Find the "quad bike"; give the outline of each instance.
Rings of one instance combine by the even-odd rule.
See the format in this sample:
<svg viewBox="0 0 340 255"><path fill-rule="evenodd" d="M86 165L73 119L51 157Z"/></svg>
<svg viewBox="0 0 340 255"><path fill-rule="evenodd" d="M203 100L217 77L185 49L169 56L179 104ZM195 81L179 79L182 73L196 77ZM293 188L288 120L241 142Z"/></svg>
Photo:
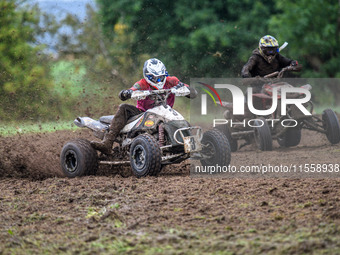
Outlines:
<svg viewBox="0 0 340 255"><path fill-rule="evenodd" d="M68 177L74 177L95 174L99 164L114 165L122 166L130 164L133 174L138 177L150 175L157 175L165 165L179 163L189 158L194 159L199 159L203 166L215 165L228 166L230 162L230 147L227 139L220 131L215 129L207 131L203 133L201 127L197 126L192 126L185 120L181 114L167 105L167 98L172 93L170 88L161 90L143 91L133 91L131 98L137 100L144 99L148 97L154 101L154 107L144 112L129 119L127 124L121 131L116 140L111 154L107 155L98 152L93 148L88 140L83 139L79 139L68 142L63 147L60 158L63 173ZM98 121L88 117L78 117L73 122L79 127L86 127L93 131L95 137L102 139L109 128L114 115L100 117ZM190 93L188 88L182 87L174 94L177 96L184 96Z"/></svg>
<svg viewBox="0 0 340 255"><path fill-rule="evenodd" d="M296 105L287 105L286 114L281 116L281 93L281 88L286 87L293 87L286 82L280 81L280 79L286 71L298 71L300 67L289 66L282 69L281 71L266 75L265 77L260 79L264 84L260 93L253 94L253 103L256 109L269 109L272 104L272 93L274 88L278 88L278 107L271 115L260 117L248 112L243 118L254 119L259 122L258 127L236 128L225 125L216 126L227 136L230 143L231 151L235 152L238 148L238 140L243 139L246 141L240 148L254 140L260 150L272 150L272 139L276 139L278 143L281 147L289 147L296 146L300 143L301 137L301 132L302 128L324 133L331 144L336 144L340 142L340 125L337 116L333 110L329 109L324 110L321 118L315 115L304 115ZM231 116L232 108L232 104L227 102L223 102L223 106L227 108L224 114L225 118L237 120L236 117ZM311 100L302 105L312 113L314 107ZM298 93L290 94L289 98L299 98L304 97L304 94ZM307 84L300 87L311 91L311 85ZM275 119L280 121L268 123L270 119ZM282 121L286 121L287 126L282 126ZM288 124L294 120L294 123ZM276 79L271 79L275 77Z"/></svg>

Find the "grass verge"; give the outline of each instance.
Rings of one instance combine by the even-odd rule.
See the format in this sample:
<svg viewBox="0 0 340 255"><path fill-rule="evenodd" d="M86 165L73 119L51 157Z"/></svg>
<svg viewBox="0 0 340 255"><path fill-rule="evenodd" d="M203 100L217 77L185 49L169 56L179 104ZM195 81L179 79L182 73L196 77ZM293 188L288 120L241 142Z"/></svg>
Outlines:
<svg viewBox="0 0 340 255"><path fill-rule="evenodd" d="M42 123L22 122L14 123L16 122L9 123L5 123L7 124L0 126L0 136L4 136L6 137L15 135L20 134L32 133L47 132L53 132L59 130L74 130L77 128L73 123L72 121L61 121L57 122L46 122Z"/></svg>

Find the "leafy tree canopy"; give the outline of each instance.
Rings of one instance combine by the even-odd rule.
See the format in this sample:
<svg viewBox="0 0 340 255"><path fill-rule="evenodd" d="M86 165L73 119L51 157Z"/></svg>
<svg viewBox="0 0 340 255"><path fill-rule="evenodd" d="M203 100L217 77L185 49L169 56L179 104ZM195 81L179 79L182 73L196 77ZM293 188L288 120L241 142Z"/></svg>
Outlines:
<svg viewBox="0 0 340 255"><path fill-rule="evenodd" d="M0 114L0 119L36 118L40 115L48 112L48 108L47 104L50 99L48 94L51 84L47 67L39 62L39 54L43 48L34 46L36 36L39 30L34 29L39 22L38 10L34 8L31 9L23 8L14 1L8 0L4 0L0 2L0 99L1 103Z"/></svg>
<svg viewBox="0 0 340 255"><path fill-rule="evenodd" d="M320 0L302 0L298 1L290 0L284 1L277 1L276 6L280 13L276 15L271 16L270 27L277 32L278 39L290 42L289 48L291 55L300 60L305 65L305 76L312 77L336 77L340 78L340 55L338 50L340 39L340 9L338 0L330 0L326 1Z"/></svg>
<svg viewBox="0 0 340 255"><path fill-rule="evenodd" d="M146 53L159 58L164 61L170 72L183 77L222 76L238 76L242 66L249 56L251 50L255 48L260 37L268 33L268 15L275 13L275 5L273 0L259 1L218 0L214 1L196 0L180 0L170 1L158 0L154 1L146 0L129 1L123 0L114 1L104 0L98 0L103 22L103 26L107 36L113 38L117 35L114 28L119 24L126 26L128 31L134 34L134 41L130 44L133 54Z"/></svg>

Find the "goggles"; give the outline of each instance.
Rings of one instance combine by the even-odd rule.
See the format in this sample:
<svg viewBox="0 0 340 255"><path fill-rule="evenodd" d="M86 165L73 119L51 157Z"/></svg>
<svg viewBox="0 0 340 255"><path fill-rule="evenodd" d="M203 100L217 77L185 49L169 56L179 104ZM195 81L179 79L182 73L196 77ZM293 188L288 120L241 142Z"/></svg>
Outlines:
<svg viewBox="0 0 340 255"><path fill-rule="evenodd" d="M279 52L279 51L278 47L265 47L261 48L261 49L264 54L269 56L270 55L274 55Z"/></svg>
<svg viewBox="0 0 340 255"><path fill-rule="evenodd" d="M166 77L168 76L167 74L163 75L156 76L151 74L146 76L148 77L147 78L151 81L155 83L163 82Z"/></svg>

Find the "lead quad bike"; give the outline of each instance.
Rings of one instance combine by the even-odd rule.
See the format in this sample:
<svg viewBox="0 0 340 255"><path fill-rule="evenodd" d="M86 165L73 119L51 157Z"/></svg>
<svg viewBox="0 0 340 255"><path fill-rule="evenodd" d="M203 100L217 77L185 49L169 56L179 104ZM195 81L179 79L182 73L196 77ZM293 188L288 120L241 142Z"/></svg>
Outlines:
<svg viewBox="0 0 340 255"><path fill-rule="evenodd" d="M179 163L189 158L199 160L203 166L217 165L224 166L228 166L231 158L229 142L222 132L215 129L209 130L203 133L202 128L198 126L191 126L180 113L170 107L167 103L167 99L171 92L171 89L161 89L163 90L141 91L133 91L131 98L137 100L144 99L148 97L154 101L154 107L144 112L129 119L127 124L121 131L116 140L110 155L101 154L93 148L88 140L83 139L79 139L68 142L63 146L60 157L61 167L64 174L68 177L72 177L88 175L92 175L96 173L99 164L114 165L121 166L130 165L132 171L135 176L140 177L151 175L157 175L165 165ZM102 139L107 131L114 115L100 117L98 121L88 117L79 117L74 120L76 126L92 130L95 137ZM179 96L184 96L190 94L189 88L183 87L174 95Z"/></svg>
<svg viewBox="0 0 340 255"><path fill-rule="evenodd" d="M291 147L296 146L300 143L301 137L301 130L306 129L316 131L325 134L331 144L338 144L340 141L340 125L337 116L333 110L329 109L324 110L321 117L314 115L304 115L296 105L287 105L286 114L281 116L281 88L286 87L293 87L293 86L280 80L286 71L299 71L300 67L287 66L280 71L269 74L260 79L264 84L260 93L253 94L253 101L255 109L269 109L272 104L272 93L274 88L278 88L278 108L270 115L260 117L248 112L244 118L253 119L256 127L240 128L236 128L225 125L216 126L220 130L227 136L231 146L231 151L236 151L238 148L238 140L243 139L246 141L240 148L254 141L260 150L272 150L272 139L276 139L278 143L281 147ZM231 119L241 121L232 115L232 104L227 102L223 102L223 106L227 109L224 114L226 119ZM313 101L308 101L304 106L311 113L313 113ZM304 94L298 93L289 93L289 98L299 98L304 97ZM307 84L300 87L308 90L312 89L311 85ZM267 122L274 119L279 121L269 123ZM282 126L282 121L289 125Z"/></svg>

